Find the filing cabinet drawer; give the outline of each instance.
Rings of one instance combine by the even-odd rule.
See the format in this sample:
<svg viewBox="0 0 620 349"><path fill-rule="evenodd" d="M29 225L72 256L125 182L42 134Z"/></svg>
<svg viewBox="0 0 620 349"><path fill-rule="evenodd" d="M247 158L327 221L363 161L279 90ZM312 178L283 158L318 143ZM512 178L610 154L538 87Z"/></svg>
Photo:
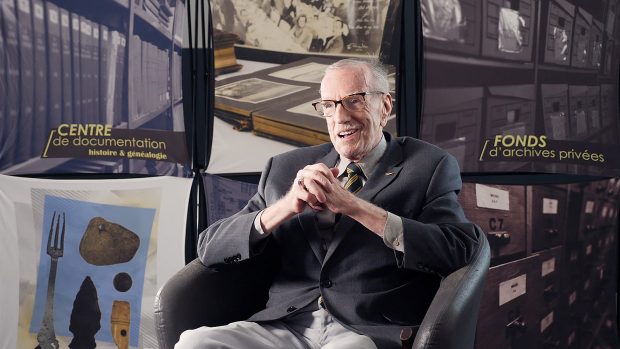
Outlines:
<svg viewBox="0 0 620 349"><path fill-rule="evenodd" d="M469 183L464 183L459 199L468 219L480 226L487 235L491 248L492 258L522 253L526 252L525 225L525 186L517 186L488 185Z"/></svg>
<svg viewBox="0 0 620 349"><path fill-rule="evenodd" d="M546 309L540 317L536 329L538 331L537 338L537 344L534 348L556 348L560 347L562 339L562 322L565 321L559 307L551 307L553 308Z"/></svg>
<svg viewBox="0 0 620 349"><path fill-rule="evenodd" d="M597 222L597 227L600 229L605 229L613 226L617 221L617 203L607 200L599 200L599 206Z"/></svg>
<svg viewBox="0 0 620 349"><path fill-rule="evenodd" d="M545 133L549 139L560 140L564 140L569 139L570 132L569 127L569 120L568 89L568 85L564 84L542 84L541 87L544 122Z"/></svg>
<svg viewBox="0 0 620 349"><path fill-rule="evenodd" d="M534 43L533 39L535 22L535 12L537 4L534 0L525 0L511 1L507 7L505 0L483 0L482 45L482 55L486 57L501 58L511 60L531 62Z"/></svg>
<svg viewBox="0 0 620 349"><path fill-rule="evenodd" d="M424 90L423 105L423 115L421 129L421 138L438 146L452 154L457 160L462 171L478 171L478 153L481 127L479 120L482 113L483 91L481 87L473 88L429 88Z"/></svg>
<svg viewBox="0 0 620 349"><path fill-rule="evenodd" d="M523 135L532 134L534 129L535 111L535 89L534 85L506 85L504 86L489 86L489 95L486 99L486 108L487 112L484 131L486 136L482 138L493 139L497 135ZM522 162L514 162L489 162L485 163L485 169L493 171L514 171L525 164Z"/></svg>
<svg viewBox="0 0 620 349"><path fill-rule="evenodd" d="M532 247L532 251L536 251L558 245L562 243L565 235L567 190L560 187L544 186L527 186L527 222L528 236L531 236Z"/></svg>
<svg viewBox="0 0 620 349"><path fill-rule="evenodd" d="M535 296L541 292L541 282L538 256L535 255L527 258L493 267L489 271L481 303L479 319L477 329L477 348L481 349L494 348L510 349L523 348L533 348L538 336L540 323L538 313L540 305Z"/></svg>
<svg viewBox="0 0 620 349"><path fill-rule="evenodd" d="M464 0L452 1L448 3L442 0L423 0L420 2L422 18L422 32L424 39L424 47L441 50L453 53L464 53L474 55L479 55L480 50L481 4L480 0Z"/></svg>
<svg viewBox="0 0 620 349"><path fill-rule="evenodd" d="M603 128L609 127L613 127L617 126L617 100L618 92L615 86L611 84L601 84L601 114L602 124ZM612 143L618 143L618 139L614 139Z"/></svg>
<svg viewBox="0 0 620 349"><path fill-rule="evenodd" d="M592 23L590 34L590 50L589 65L591 69L598 70L601 68L601 65L603 53L603 23L599 21L595 18L593 18Z"/></svg>
<svg viewBox="0 0 620 349"><path fill-rule="evenodd" d="M588 86L577 86L571 85L569 88L569 106L570 110L569 115L570 138L576 140L581 140L587 137L589 132L588 127L588 122L589 118L588 111L588 93L589 89Z"/></svg>
<svg viewBox="0 0 620 349"><path fill-rule="evenodd" d="M590 31L591 31L592 16L582 8L578 8L576 13L572 44L572 53L571 66L581 68L590 68L589 62L591 43L590 41L591 37Z"/></svg>
<svg viewBox="0 0 620 349"><path fill-rule="evenodd" d="M572 34L575 6L564 0L553 0L549 2L547 14L544 14L546 21L546 30L544 56L544 62L547 63L568 66L570 62L572 43Z"/></svg>
<svg viewBox="0 0 620 349"><path fill-rule="evenodd" d="M600 86L588 86L587 94L587 98L586 105L588 117L588 127L590 135L596 134L601 128L600 102Z"/></svg>
<svg viewBox="0 0 620 349"><path fill-rule="evenodd" d="M564 288L570 289L571 288L576 288L582 276L583 264L583 252L584 248L582 242L575 242L564 245L564 257L563 264L565 267L563 272L564 278L564 283L563 281Z"/></svg>
<svg viewBox="0 0 620 349"><path fill-rule="evenodd" d="M585 192L582 198L580 214L579 230L581 239L583 239L589 236L598 228L597 223L597 217L598 207L597 195L590 192Z"/></svg>
<svg viewBox="0 0 620 349"><path fill-rule="evenodd" d="M562 246L556 246L556 247L539 252L539 271L541 276L542 282L541 304L544 305L543 309L550 309L556 307L560 302L561 295L563 286L562 281L564 250Z"/></svg>
<svg viewBox="0 0 620 349"><path fill-rule="evenodd" d="M560 348L575 349L581 348L579 333L580 333L579 328L577 325L570 324L566 324L563 328L563 338L560 344Z"/></svg>

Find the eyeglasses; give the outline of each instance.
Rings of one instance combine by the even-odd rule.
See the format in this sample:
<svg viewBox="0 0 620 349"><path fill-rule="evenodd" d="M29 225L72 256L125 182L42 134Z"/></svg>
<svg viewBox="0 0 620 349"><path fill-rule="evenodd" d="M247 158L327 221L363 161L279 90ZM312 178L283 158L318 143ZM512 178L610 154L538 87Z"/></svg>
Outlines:
<svg viewBox="0 0 620 349"><path fill-rule="evenodd" d="M366 106L365 96L373 94L384 94L384 92L376 91L371 91L369 92L365 92L355 93L344 97L340 100L323 100L316 102L312 103L314 108L320 116L326 117L330 117L335 113L337 105L340 104L347 110L351 112L355 112L363 110Z"/></svg>

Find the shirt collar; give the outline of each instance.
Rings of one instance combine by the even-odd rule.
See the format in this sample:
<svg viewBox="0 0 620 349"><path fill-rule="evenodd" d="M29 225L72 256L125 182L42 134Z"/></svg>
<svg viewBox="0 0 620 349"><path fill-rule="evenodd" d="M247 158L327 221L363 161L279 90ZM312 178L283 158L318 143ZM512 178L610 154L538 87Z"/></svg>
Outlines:
<svg viewBox="0 0 620 349"><path fill-rule="evenodd" d="M368 179L373 170L387 148L387 143L384 134L379 142L364 158L357 162L361 169L364 175L365 179ZM352 161L341 156L339 162L337 166L338 170L338 178L346 174L345 169L351 162Z"/></svg>

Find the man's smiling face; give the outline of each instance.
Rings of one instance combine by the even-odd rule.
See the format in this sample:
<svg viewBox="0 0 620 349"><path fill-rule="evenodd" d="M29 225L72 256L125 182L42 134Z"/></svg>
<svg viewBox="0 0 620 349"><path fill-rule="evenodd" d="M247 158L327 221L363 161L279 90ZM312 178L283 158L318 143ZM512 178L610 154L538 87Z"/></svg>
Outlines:
<svg viewBox="0 0 620 349"><path fill-rule="evenodd" d="M365 106L361 111L352 112L344 108L341 104L337 105L334 114L326 118L330 139L335 148L340 155L352 161L359 161L371 151L382 138L382 130L386 123L391 107L391 97L387 94L369 94L364 96ZM359 66L327 70L321 84L321 99L338 101L345 97L357 93L374 91L366 80L365 67Z"/></svg>

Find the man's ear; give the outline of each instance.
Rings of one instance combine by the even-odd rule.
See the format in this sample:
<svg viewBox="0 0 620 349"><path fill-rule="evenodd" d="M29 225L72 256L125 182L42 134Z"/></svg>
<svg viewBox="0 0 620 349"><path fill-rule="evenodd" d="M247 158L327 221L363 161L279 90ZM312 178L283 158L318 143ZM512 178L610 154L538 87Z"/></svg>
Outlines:
<svg viewBox="0 0 620 349"><path fill-rule="evenodd" d="M392 96L388 93L386 93L382 101L381 127L382 126L383 128L387 124L387 120L389 116L391 113L393 107L393 103Z"/></svg>

